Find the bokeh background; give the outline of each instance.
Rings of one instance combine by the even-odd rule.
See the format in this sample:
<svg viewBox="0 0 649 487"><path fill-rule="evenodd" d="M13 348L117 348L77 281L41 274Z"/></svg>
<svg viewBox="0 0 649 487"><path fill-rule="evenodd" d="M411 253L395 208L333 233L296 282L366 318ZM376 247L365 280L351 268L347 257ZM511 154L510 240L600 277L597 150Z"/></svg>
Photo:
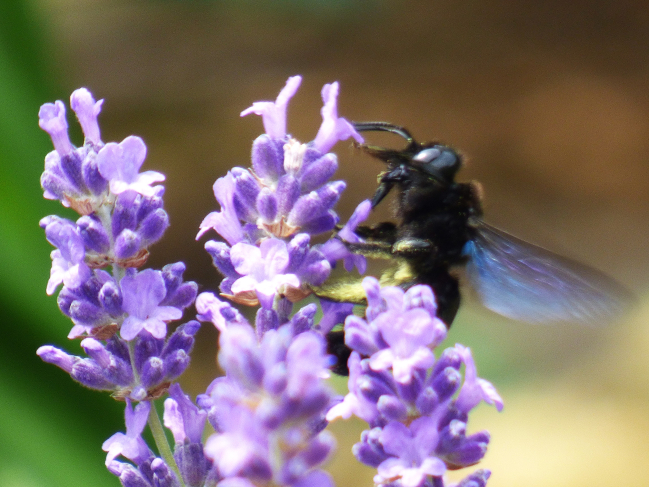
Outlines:
<svg viewBox="0 0 649 487"><path fill-rule="evenodd" d="M34 351L45 342L78 352L78 344L65 340L70 325L57 310L55 297L45 297L51 249L37 223L42 216L62 212L60 205L42 199L38 179L51 143L37 125L38 107L46 101L67 100L74 89L84 85L105 102L100 121L104 141L118 141L133 133L144 137L150 151L144 168L166 173L166 206L172 225L163 241L152 247L151 268L181 260L189 266L186 276L213 290L219 279L195 234L202 218L217 207L210 186L233 165L248 166L250 142L263 130L259 117L238 118L253 101L274 99L289 75L302 74L305 81L289 109L289 131L302 141L312 140L319 125L320 89L325 82L341 82L340 114L351 120L383 120L408 126L418 139L440 139L460 149L469 159L459 178L483 182L487 220L521 237L604 270L634 291L639 304L607 327L533 326L502 319L468 297L450 334L449 343L460 342L473 348L481 375L492 381L506 400L503 413L481 405L470 423L474 431L487 427L493 440L483 466L492 469L491 487L648 485L646 468L649 463L649 115L649 4L635 0L513 2L323 0L223 1L3 0L0 4L0 310L0 486L117 486L117 480L105 471L101 442L123 428L123 405L72 383L63 372L39 361ZM340 162L339 176L349 183L338 210L346 219L360 199L372 195L379 166L343 142L336 147ZM371 486L372 470L357 465L348 452L363 427L361 423L334 424L341 450L329 466L340 487ZM219 373L215 363L216 333L205 325L183 387L195 396ZM373 143L401 145L397 137L372 137ZM376 221L390 217L386 204L375 217ZM78 144L81 133L69 117Z"/></svg>

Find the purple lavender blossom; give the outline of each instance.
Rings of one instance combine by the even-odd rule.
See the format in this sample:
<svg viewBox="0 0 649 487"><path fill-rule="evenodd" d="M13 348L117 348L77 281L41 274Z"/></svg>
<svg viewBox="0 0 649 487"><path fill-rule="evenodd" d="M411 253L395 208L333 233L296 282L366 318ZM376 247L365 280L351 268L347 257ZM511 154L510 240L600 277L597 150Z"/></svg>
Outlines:
<svg viewBox="0 0 649 487"><path fill-rule="evenodd" d="M199 322L191 321L178 327L166 340L156 338L147 332L142 332L134 339L132 353L126 341L113 334L107 339L86 338L80 343L88 357L74 356L52 346L39 347L37 353L44 361L57 366L69 374L76 381L89 388L110 391L117 397L128 397L134 400L157 397L165 392L170 382L182 374L189 364L189 358L194 342L194 337L200 327Z"/></svg>
<svg viewBox="0 0 649 487"><path fill-rule="evenodd" d="M150 459L153 455L141 436L148 419L151 406L149 402L142 402L133 408L130 401L127 398L126 403L125 413L126 433L116 433L104 442L102 449L107 452L106 465L109 465L117 456L121 455L139 465L145 461Z"/></svg>
<svg viewBox="0 0 649 487"><path fill-rule="evenodd" d="M367 265L365 257L361 255L352 253L344 243L359 243L364 241L354 233L357 226L368 218L372 208L370 200L363 200L357 207L349 220L337 234L336 238L331 239L322 245L320 249L332 266L339 260L343 260L344 269L348 272L351 272L355 266L360 274L364 274L366 270Z"/></svg>
<svg viewBox="0 0 649 487"><path fill-rule="evenodd" d="M211 466L204 454L202 440L202 435L206 420L207 412L198 408L182 391L178 384L173 384L169 391L171 396L165 400L164 425L172 431L175 442L174 456L182 477L185 484L191 487L199 487L203 485Z"/></svg>
<svg viewBox="0 0 649 487"><path fill-rule="evenodd" d="M261 115L266 132L253 143L252 156L252 169L235 168L214 183L214 193L222 211L210 213L203 221L197 239L210 229L216 230L230 246L212 241L207 242L206 249L212 256L215 265L225 277L220 287L224 295L241 304L254 305L260 304L269 310L278 296L285 297L293 303L311 293L307 286L320 286L329 275L332 261L317 248L310 248L309 236L332 230L339 219L333 209L345 187L342 181L327 182L337 168L336 155L327 152L337 141L353 137L358 141L363 141L351 124L337 115L338 84L325 85L322 93L324 104L322 111L323 122L315 141L309 144L301 144L286 133L286 113L288 102L297 91L302 78L291 77L275 102L257 102L241 113L242 117L251 113ZM358 266L362 266L363 258L357 257Z"/></svg>
<svg viewBox="0 0 649 487"><path fill-rule="evenodd" d="M260 236L286 238L301 232L316 234L332 230L339 219L332 210L346 184L341 181L327 182L337 168L337 159L335 155L327 152L337 141L353 137L359 142L363 140L348 122L337 115L338 84L325 85L323 89L323 123L313 143L302 145L286 133L286 111L288 102L296 92L302 77L296 76L289 79L275 102L257 102L240 114L244 116L253 113L261 115L266 133L255 140L252 151L252 170L236 168L214 184L214 192L222 211L209 214L202 223L197 238L213 227L231 246L243 240L254 243Z"/></svg>
<svg viewBox="0 0 649 487"><path fill-rule="evenodd" d="M45 229L46 237L57 249L51 252L52 266L46 291L48 295L53 294L57 286L62 283L69 288L77 288L90 278L90 270L85 262L85 249L83 240L77 227L73 222L54 216L47 216L40 221L40 225Z"/></svg>
<svg viewBox="0 0 649 487"><path fill-rule="evenodd" d="M72 93L71 104L82 124L86 141L83 147L75 148L68 137L68 127L65 114L65 107L62 101L45 104L41 107L39 114L39 126L51 136L55 150L45 157L45 170L41 178L45 199L59 199L65 206L69 206L83 215L92 213L102 204L108 181L100 174L96 160L97 153L102 147L97 120L103 100L95 102L92 96L84 87Z"/></svg>
<svg viewBox="0 0 649 487"><path fill-rule="evenodd" d="M367 421L371 428L353 449L359 461L378 468L374 483L417 487L425 485L433 479L440 483L445 470L467 467L481 461L489 442L489 434L483 431L467 436L466 429L469 411L482 401L495 405L499 411L503 406L502 400L489 382L479 378L469 349L460 345L446 350L437 360L429 349L439 345L446 336L446 327L436 316L436 306L433 293L428 286L414 286L405 292L398 288L380 288L375 278L365 278L363 282L368 302L365 320L353 315L347 316L345 342L353 351L349 360L349 395L327 412L327 419L346 418L353 414ZM465 381L461 384L460 367L465 364ZM479 478L489 478L486 473Z"/></svg>
<svg viewBox="0 0 649 487"><path fill-rule="evenodd" d="M331 267L324 255L316 248L309 248L309 236L305 234L298 234L288 243L276 238L265 239L257 246L241 242L228 249L225 244L211 241L206 244L206 248L213 258L215 265L226 277L226 281L221 287L222 292L237 303L249 305L261 304L266 309L272 308L275 295L287 296L290 301L299 301L309 293L302 290L304 284L319 285L328 277Z"/></svg>
<svg viewBox="0 0 649 487"><path fill-rule="evenodd" d="M155 457L153 453L142 439L141 435L147 422L151 407L150 402L141 402L134 409L127 398L125 413L126 433L116 433L103 443L102 449L107 452L106 466L110 472L117 476L125 487L179 487L180 485L175 474L163 460ZM114 460L120 455L135 463L135 466Z"/></svg>
<svg viewBox="0 0 649 487"><path fill-rule="evenodd" d="M242 117L252 113L262 116L265 131L268 136L277 139L283 139L286 135L286 113L289 100L295 95L300 85L302 80L301 76L293 76L288 79L286 85L280 92L275 102L261 101L263 102L254 102L252 106L240 113Z"/></svg>
<svg viewBox="0 0 649 487"><path fill-rule="evenodd" d="M151 184L165 180L165 175L154 171L138 172L143 163L146 156L146 146L140 137L129 136L120 143L108 143L97 153L97 163L100 174L110 183L110 191L116 195L128 190L132 190L145 196L153 196L155 191Z"/></svg>
<svg viewBox="0 0 649 487"><path fill-rule="evenodd" d="M138 173L146 153L146 147L140 138L131 136L119 144L113 143L104 144L101 140L97 118L104 100L96 102L88 90L82 88L71 94L71 105L77 116L84 132L85 142L81 148L75 148L69 139L64 105L61 101L43 105L39 113L39 124L51 137L56 150L47 155L41 182L46 198L59 200L82 215L76 224L85 248L85 261L91 268L103 267L115 262L124 267L140 267L148 256L147 247L159 240L169 224L168 216L162 207L163 187L150 184L164 180L163 174L151 171ZM48 235L48 239L59 249L52 269L53 277L48 292L53 291L64 275L72 281L73 267L79 263L78 252L70 256L71 240L54 242ZM49 217L40 223L45 228L54 217Z"/></svg>
<svg viewBox="0 0 649 487"><path fill-rule="evenodd" d="M132 273L125 276L121 282L122 293L124 297L123 308L128 315L121 327L121 336L126 340L132 340L142 330L147 330L155 338L164 338L166 334L166 322L182 318L182 311L172 306L159 306L166 295L165 283L160 272L148 269L136 274Z"/></svg>
<svg viewBox="0 0 649 487"><path fill-rule="evenodd" d="M324 415L332 400L332 394L322 381L328 374L324 340L320 334L305 330L299 323L313 315L315 309L311 306L294 321L278 328L266 331L259 341L253 329L227 304L210 295L201 295L196 302L200 314L216 323L220 331L219 363L226 373L224 377L215 380L204 395L199 396L197 403L208 412L208 419L216 432L205 443L205 452L223 478L223 485L249 481L272 482L278 485L314 485L331 486L331 480L319 467L333 449L333 440L329 434L313 426L321 423Z"/></svg>

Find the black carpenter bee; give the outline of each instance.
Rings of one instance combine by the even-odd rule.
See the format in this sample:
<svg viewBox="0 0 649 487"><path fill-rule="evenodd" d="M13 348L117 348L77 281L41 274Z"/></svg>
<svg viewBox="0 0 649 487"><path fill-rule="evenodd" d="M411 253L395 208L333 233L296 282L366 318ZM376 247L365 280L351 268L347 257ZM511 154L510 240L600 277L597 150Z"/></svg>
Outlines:
<svg viewBox="0 0 649 487"><path fill-rule="evenodd" d="M438 142L418 143L405 128L382 122L353 123L357 131L386 131L402 136L407 142L405 149L399 150L360 144L363 151L384 162L388 166L379 176L377 189L372 200L372 207L378 205L392 189L397 190L396 221L358 227L355 232L365 241L361 243L346 243L349 250L370 257L388 258L395 262L381 277L382 285L398 285L405 289L415 284L431 285L437 300L439 317L450 328L460 305L460 286L454 271L464 265L467 277L486 307L506 317L534 323L571 321L596 324L608 321L628 306L631 296L627 290L609 277L589 267L523 241L483 222L479 185L475 183L457 183L455 177L462 165L462 158L455 150ZM329 299L363 304L363 295L360 286L343 283L317 289L316 294ZM334 372L344 373L348 350L344 345L342 332L333 332L328 336L330 352L339 358Z"/></svg>

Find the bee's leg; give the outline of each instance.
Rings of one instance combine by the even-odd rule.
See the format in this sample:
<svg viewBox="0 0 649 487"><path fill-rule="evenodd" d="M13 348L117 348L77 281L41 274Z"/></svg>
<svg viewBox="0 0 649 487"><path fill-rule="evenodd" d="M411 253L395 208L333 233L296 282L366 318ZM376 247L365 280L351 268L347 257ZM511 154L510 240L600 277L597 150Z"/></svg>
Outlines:
<svg viewBox="0 0 649 487"><path fill-rule="evenodd" d="M347 242L343 242L348 250L354 253L373 258L389 258L393 257L392 250L393 245L389 242L377 241L368 241L366 242L353 243Z"/></svg>
<svg viewBox="0 0 649 487"><path fill-rule="evenodd" d="M403 238L394 243L391 248L391 252L393 255L397 255L405 257L416 257L425 253L428 256L435 254L437 250L431 241L426 239L412 238Z"/></svg>
<svg viewBox="0 0 649 487"><path fill-rule="evenodd" d="M397 226L392 222L383 222L370 226L359 226L355 229L354 233L365 240L380 241L388 242L392 245L397 239Z"/></svg>

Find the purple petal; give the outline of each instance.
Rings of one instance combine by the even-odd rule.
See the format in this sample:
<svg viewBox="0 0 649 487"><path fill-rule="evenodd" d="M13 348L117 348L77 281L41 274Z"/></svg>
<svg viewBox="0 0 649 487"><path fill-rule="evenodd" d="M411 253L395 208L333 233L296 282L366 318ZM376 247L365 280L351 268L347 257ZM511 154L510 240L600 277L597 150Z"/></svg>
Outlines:
<svg viewBox="0 0 649 487"><path fill-rule="evenodd" d="M155 311L159 304L164 298L166 294L166 290L163 277L160 272L151 269L147 269L133 276L127 275L122 279L121 284L123 299L123 307L126 313L141 319L146 319Z"/></svg>
<svg viewBox="0 0 649 487"><path fill-rule="evenodd" d="M486 380L478 378L475 363L472 357L470 349L461 345L456 344L455 348L460 354L465 365L465 378L464 383L456 400L456 407L461 411L466 413L475 407L480 401L484 401L488 404L494 405L499 412L504 406L503 401L492 384Z"/></svg>
<svg viewBox="0 0 649 487"><path fill-rule="evenodd" d="M129 183L134 181L140 168L144 162L147 150L146 146L141 138L134 136L129 136L120 143L116 143L112 142L107 144L101 149L97 155L97 161L100 172L102 176L110 181L117 180Z"/></svg>
<svg viewBox="0 0 649 487"><path fill-rule="evenodd" d="M39 126L50 135L54 146L57 153L62 157L71 153L75 149L68 138L68 125L65 116L65 106L62 101L58 100L53 104L49 103L42 105L39 111Z"/></svg>
<svg viewBox="0 0 649 487"><path fill-rule="evenodd" d="M243 230L234 206L234 196L236 188L234 177L230 171L226 176L217 179L213 186L214 195L221 207L221 211L208 214L200 225L200 230L197 235L197 239L201 237L207 231L212 228L219 233L231 246L243 240Z"/></svg>
<svg viewBox="0 0 649 487"><path fill-rule="evenodd" d="M157 191L149 185L156 182L166 179L163 174L152 171L137 174L144 161L147 150L145 145L141 138L134 136L129 136L120 143L108 143L97 153L97 164L101 175L110 182L111 193L118 194L130 189L146 196L154 196Z"/></svg>
<svg viewBox="0 0 649 487"><path fill-rule="evenodd" d="M285 242L275 238L263 240L260 246L261 255L264 260L265 270L265 276L272 277L283 272L287 267L289 263L289 256L287 246Z"/></svg>
<svg viewBox="0 0 649 487"><path fill-rule="evenodd" d="M230 251L230 256L232 264L236 272L244 276L249 274L253 274L256 276L263 274L263 268L264 262L262 259L262 253L259 247L241 242L234 245L233 246Z"/></svg>
<svg viewBox="0 0 649 487"><path fill-rule="evenodd" d="M266 101L253 103L251 107L241 112L242 117L252 113L262 116L263 123L266 134L273 138L280 139L286 136L286 114L288 102L295 94L301 83L301 76L289 77L285 86L280 92L275 102L270 102Z"/></svg>
<svg viewBox="0 0 649 487"><path fill-rule="evenodd" d="M85 88L81 88L74 91L70 98L70 105L72 109L76 114L83 131L86 140L96 145L101 144L100 132L97 118L100 112L104 100L95 101L91 93Z"/></svg>
<svg viewBox="0 0 649 487"><path fill-rule="evenodd" d="M338 118L337 111L337 99L339 87L338 81L333 83L324 85L322 91L322 97L324 104L321 110L323 121L317 135L313 142L313 146L323 154L329 151L336 142L353 137L359 144L364 141L361 136L348 121L343 118Z"/></svg>

